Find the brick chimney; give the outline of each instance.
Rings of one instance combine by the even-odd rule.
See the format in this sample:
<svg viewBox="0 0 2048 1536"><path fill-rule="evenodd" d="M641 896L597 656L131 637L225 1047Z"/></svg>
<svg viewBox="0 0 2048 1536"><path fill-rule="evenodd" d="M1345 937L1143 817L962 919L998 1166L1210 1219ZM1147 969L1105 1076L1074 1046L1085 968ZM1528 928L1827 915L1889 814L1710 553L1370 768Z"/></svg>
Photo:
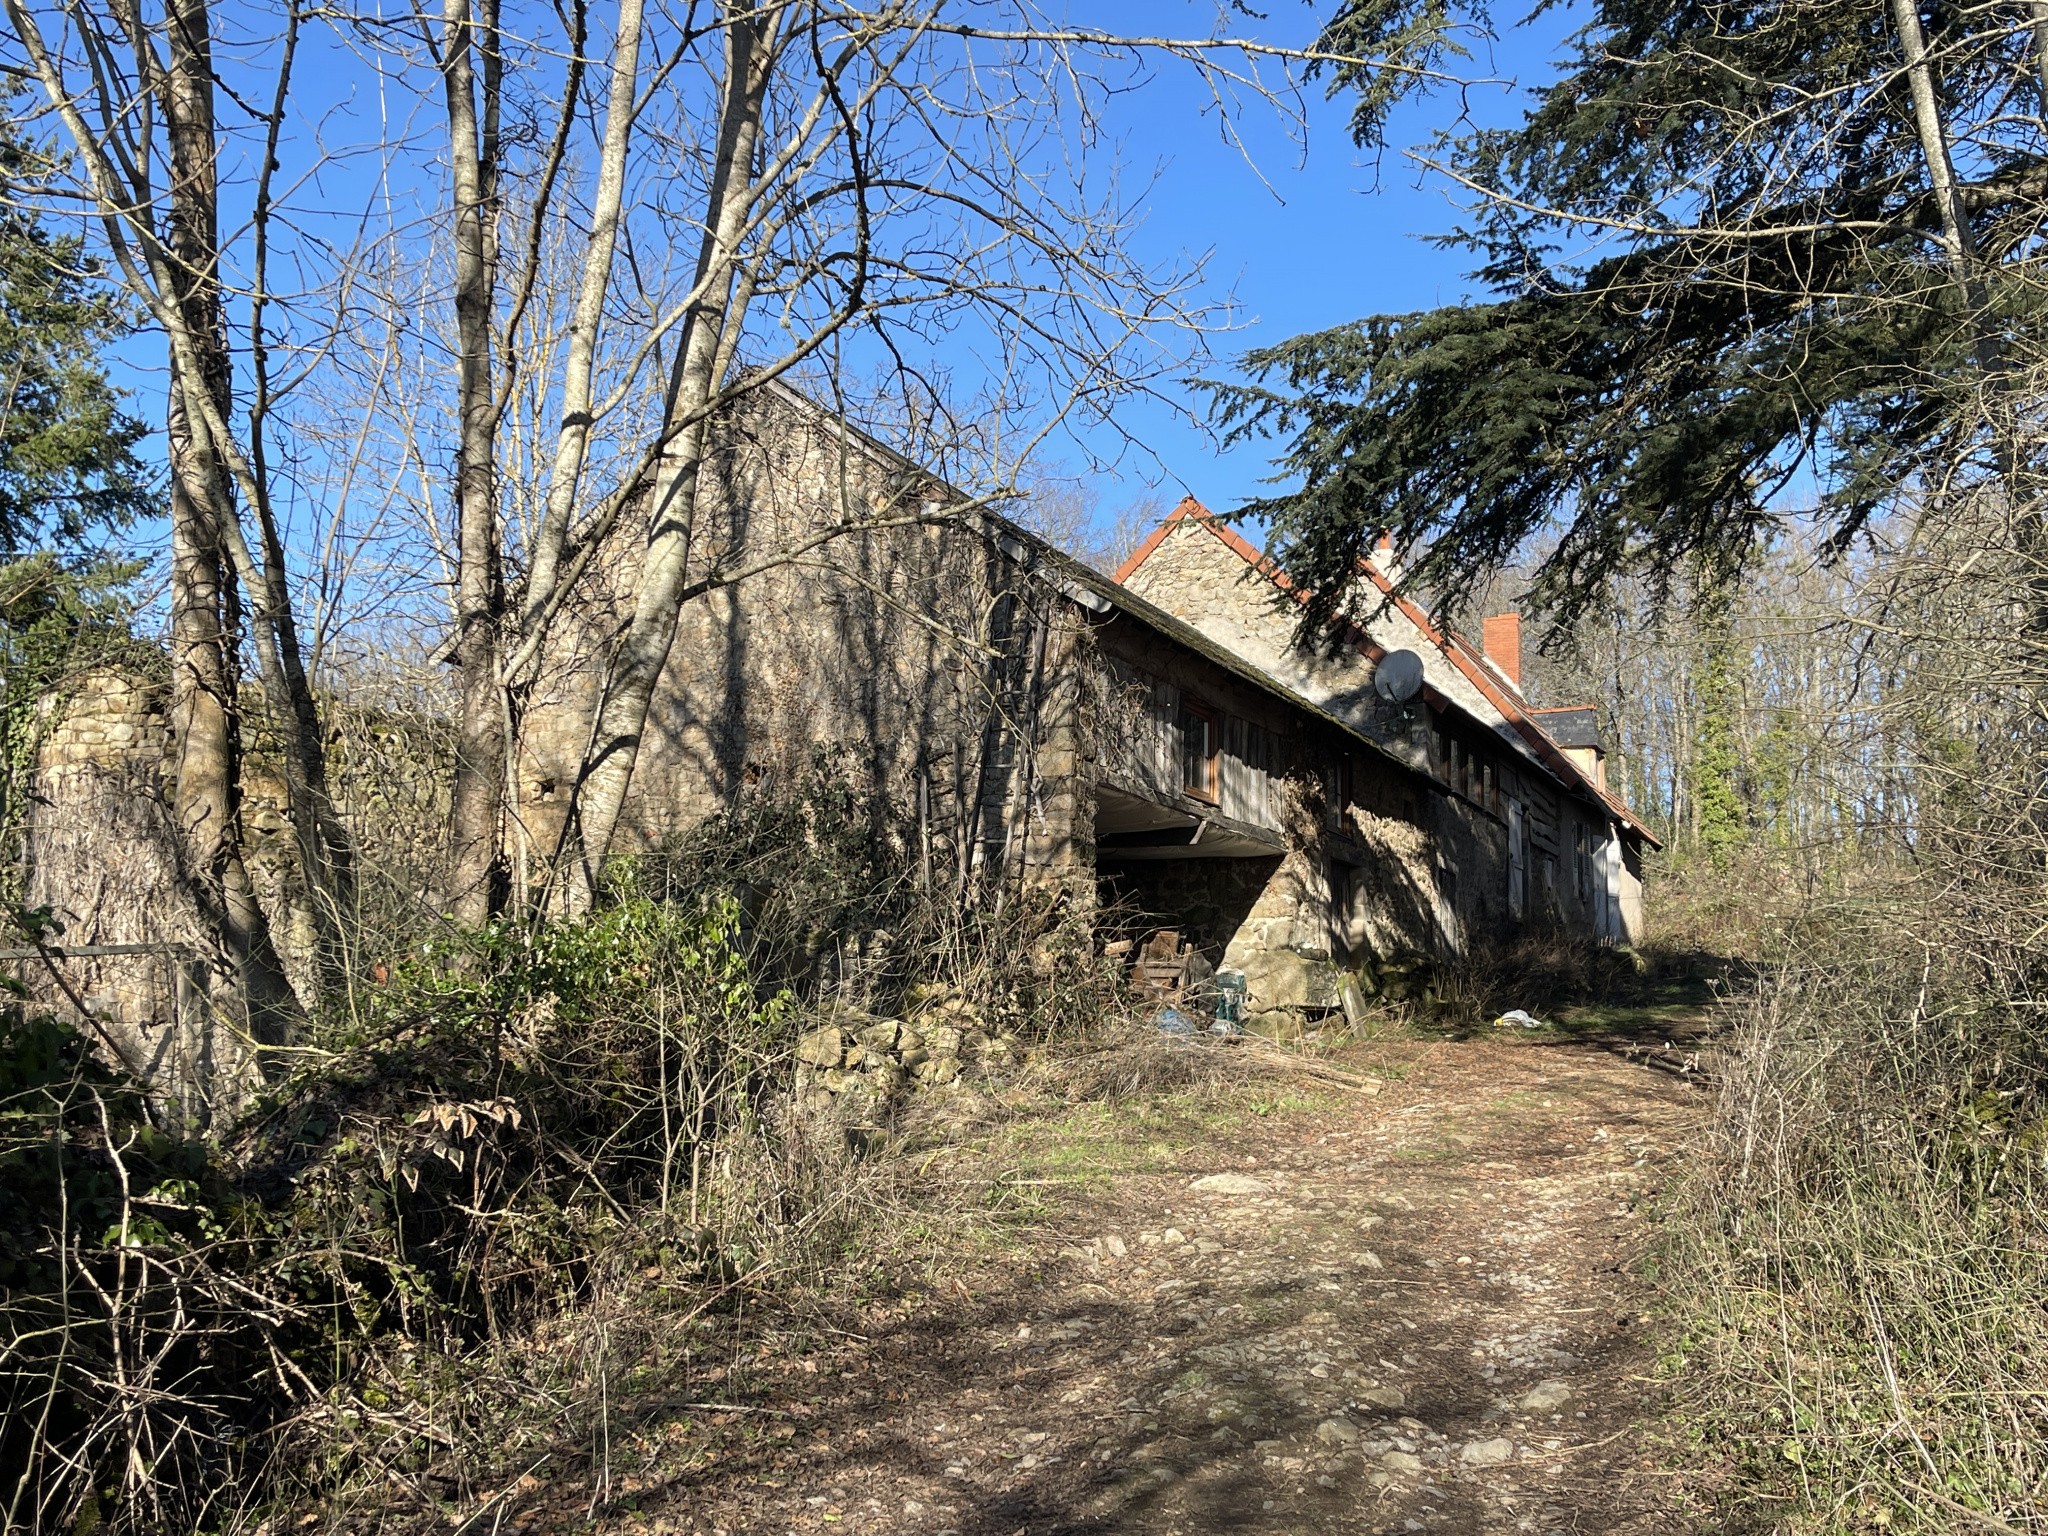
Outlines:
<svg viewBox="0 0 2048 1536"><path fill-rule="evenodd" d="M1402 571L1392 543L1390 532L1383 529L1377 537L1372 557L1373 563L1390 582L1399 583Z"/></svg>
<svg viewBox="0 0 2048 1536"><path fill-rule="evenodd" d="M1521 620L1518 614L1511 612L1483 618L1482 637L1484 653L1496 670L1519 692L1521 683Z"/></svg>

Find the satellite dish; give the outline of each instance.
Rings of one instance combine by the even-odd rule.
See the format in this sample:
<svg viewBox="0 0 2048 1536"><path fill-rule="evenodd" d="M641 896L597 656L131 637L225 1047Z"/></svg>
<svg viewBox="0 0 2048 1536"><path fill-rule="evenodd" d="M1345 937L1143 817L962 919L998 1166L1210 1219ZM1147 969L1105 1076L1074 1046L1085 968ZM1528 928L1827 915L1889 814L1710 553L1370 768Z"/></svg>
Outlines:
<svg viewBox="0 0 2048 1536"><path fill-rule="evenodd" d="M1424 679L1424 668L1421 658L1412 650L1403 649L1387 653L1379 662L1373 675L1373 689L1380 699L1389 704L1403 704L1413 699L1420 692Z"/></svg>

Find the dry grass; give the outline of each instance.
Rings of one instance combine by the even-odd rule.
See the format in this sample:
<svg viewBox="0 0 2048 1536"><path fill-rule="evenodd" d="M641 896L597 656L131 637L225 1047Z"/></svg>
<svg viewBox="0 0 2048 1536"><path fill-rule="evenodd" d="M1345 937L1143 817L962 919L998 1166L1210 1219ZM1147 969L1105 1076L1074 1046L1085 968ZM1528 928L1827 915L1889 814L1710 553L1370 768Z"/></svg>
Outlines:
<svg viewBox="0 0 2048 1536"><path fill-rule="evenodd" d="M1732 1030L1713 1142L1672 1228L1673 1293L1689 1329L1672 1363L1689 1385L1693 1428L1737 1469L1757 1520L1795 1531L2048 1531L2048 1225L2041 1202L2047 1131L2037 1046L1985 990L1982 973L1916 943L1893 912L1862 931L1845 923L1827 951L1804 943L1726 1012Z"/></svg>
<svg viewBox="0 0 2048 1536"><path fill-rule="evenodd" d="M434 1353L398 1341L378 1354L349 1394L311 1407L290 1428L288 1465L307 1469L259 1511L277 1529L308 1516L355 1531L424 1532L484 1516L526 1478L571 1472L589 1481L593 1511L621 1496L610 1466L649 1416L716 1393L715 1370L775 1334L832 1334L861 1302L908 1291L943 1292L968 1269L1032 1243L1061 1208L1055 1192L1173 1164L1171 1147L1225 1132L1243 1116L1373 1089L1373 1080L1320 1061L1313 1051L1173 1039L1115 1018L1089 1037L1037 1052L1029 1062L908 1101L886 1149L854 1152L832 1119L802 1121L783 1103L763 1120L784 1130L720 1143L717 1205L702 1212L728 1261L721 1279L707 1285L699 1254L649 1253L646 1239L607 1251L577 1304L466 1349Z"/></svg>

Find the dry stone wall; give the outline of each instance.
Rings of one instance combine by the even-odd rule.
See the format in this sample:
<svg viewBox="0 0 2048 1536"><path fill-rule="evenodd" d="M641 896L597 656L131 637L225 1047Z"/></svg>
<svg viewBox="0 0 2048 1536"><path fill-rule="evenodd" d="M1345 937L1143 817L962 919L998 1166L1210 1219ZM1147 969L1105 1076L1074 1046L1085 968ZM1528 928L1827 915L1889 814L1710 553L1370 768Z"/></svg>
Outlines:
<svg viewBox="0 0 2048 1536"><path fill-rule="evenodd" d="M914 1092L951 1087L966 1077L980 1076L1022 1059L1024 1048L1015 1034L994 1029L974 1004L955 995L930 999L907 1021L848 1012L803 1034L798 1043L796 1088L800 1107L810 1113L836 1116L854 1125L872 1123Z"/></svg>
<svg viewBox="0 0 2048 1536"><path fill-rule="evenodd" d="M257 1075L240 1020L222 1015L215 1003L206 931L180 879L180 848L170 801L177 764L164 684L139 672L107 667L82 676L40 704L34 802L24 838L28 905L50 907L62 950L145 949L146 953L66 955L64 976L133 1069L154 1080L200 1122L240 1097ZM328 765L339 807L357 848L357 910L347 916L358 933L409 919L432 886L446 839L446 731L423 712L393 712L328 701L335 732ZM285 786L261 718L263 694L251 686L241 694L250 747L243 760L245 858L286 972L304 1001L314 997L317 936L313 912L299 878ZM13 966L50 1005L69 1008L69 999L36 965Z"/></svg>
<svg viewBox="0 0 2048 1536"><path fill-rule="evenodd" d="M52 909L61 945L196 944L196 920L177 897L175 831L166 795L171 743L162 685L123 670L91 673L67 693L42 700L33 807L28 832L28 902ZM138 1026L155 1021L162 1000L115 974L91 975L81 989L105 1017Z"/></svg>

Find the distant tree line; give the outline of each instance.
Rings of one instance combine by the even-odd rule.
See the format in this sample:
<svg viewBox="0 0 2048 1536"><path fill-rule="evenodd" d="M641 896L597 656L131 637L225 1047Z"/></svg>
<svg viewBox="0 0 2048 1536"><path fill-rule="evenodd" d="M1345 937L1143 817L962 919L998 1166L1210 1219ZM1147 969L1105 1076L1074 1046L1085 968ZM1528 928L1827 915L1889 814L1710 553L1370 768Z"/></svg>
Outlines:
<svg viewBox="0 0 2048 1536"><path fill-rule="evenodd" d="M1620 579L1524 660L1525 686L1541 705L1591 704L1598 708L1611 786L1652 824L1677 856L1724 860L1743 847L1769 848L1795 858L1829 859L1844 845L1880 846L1913 820L1913 780L1906 768L1910 734L1896 707L1897 666L1876 643L1885 588L1869 583L1878 556L1835 559L1821 542L1792 526L1771 548L1751 557L1741 583L1677 578L1661 597L1642 581ZM1516 583L1498 579L1490 591L1512 593Z"/></svg>

